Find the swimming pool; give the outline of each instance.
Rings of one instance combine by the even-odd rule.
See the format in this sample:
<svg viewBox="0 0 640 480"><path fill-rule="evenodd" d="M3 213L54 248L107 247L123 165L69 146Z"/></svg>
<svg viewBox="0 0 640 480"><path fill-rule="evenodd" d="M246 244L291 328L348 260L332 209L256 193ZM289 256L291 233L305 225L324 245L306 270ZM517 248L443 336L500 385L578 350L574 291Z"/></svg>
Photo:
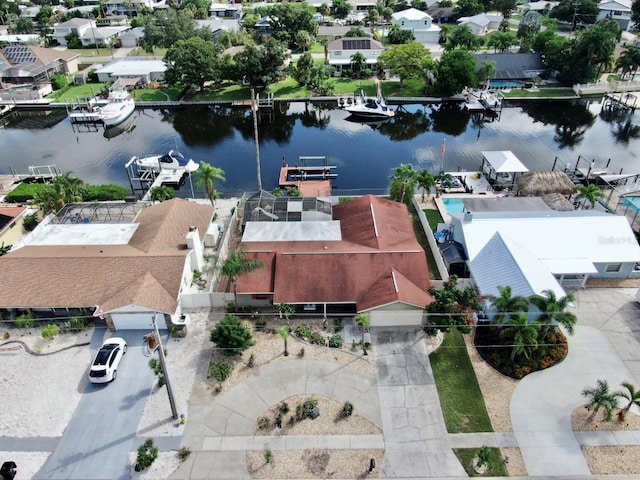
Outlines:
<svg viewBox="0 0 640 480"><path fill-rule="evenodd" d="M490 81L490 88L520 88L523 86L523 82L519 81Z"/></svg>
<svg viewBox="0 0 640 480"><path fill-rule="evenodd" d="M464 207L463 200L459 198L443 198L442 201L448 213L459 213L464 212Z"/></svg>
<svg viewBox="0 0 640 480"><path fill-rule="evenodd" d="M623 196L621 200L622 204L627 207L629 207L634 211L637 213L640 213L640 196Z"/></svg>

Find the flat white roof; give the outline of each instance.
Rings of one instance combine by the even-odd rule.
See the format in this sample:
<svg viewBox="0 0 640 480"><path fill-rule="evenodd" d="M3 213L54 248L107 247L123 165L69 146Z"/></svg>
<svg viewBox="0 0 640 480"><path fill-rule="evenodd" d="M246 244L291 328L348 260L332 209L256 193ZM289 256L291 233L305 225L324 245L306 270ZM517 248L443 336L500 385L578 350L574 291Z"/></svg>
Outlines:
<svg viewBox="0 0 640 480"><path fill-rule="evenodd" d="M507 243L514 242L547 266L554 273L567 273L567 267L571 261L578 270L570 273L586 273L587 262L596 263L640 262L640 248L626 217L589 210L570 212L490 212L473 214L470 221L462 221L463 214L450 214L456 221L456 229L459 224L462 229L462 239L458 238L460 232L454 231L455 238L465 245L468 258L472 261L498 231Z"/></svg>
<svg viewBox="0 0 640 480"><path fill-rule="evenodd" d="M117 76L137 76L146 75L152 72L162 72L166 71L167 65L161 60L118 60L108 64L103 67L96 70L96 73L106 73Z"/></svg>
<svg viewBox="0 0 640 480"><path fill-rule="evenodd" d="M510 151L482 151L481 153L486 160L496 172L501 173L506 172L510 173L529 172L528 168Z"/></svg>
<svg viewBox="0 0 640 480"><path fill-rule="evenodd" d="M313 221L291 222L247 222L244 233L242 238L242 242L262 242L285 241L341 241L341 236L340 221L334 220L329 221Z"/></svg>
<svg viewBox="0 0 640 480"><path fill-rule="evenodd" d="M65 224L54 224L50 223L33 231L31 236L27 237L25 243L27 245L53 246L72 245L126 245L138 227L138 223L123 223L115 224L111 223Z"/></svg>

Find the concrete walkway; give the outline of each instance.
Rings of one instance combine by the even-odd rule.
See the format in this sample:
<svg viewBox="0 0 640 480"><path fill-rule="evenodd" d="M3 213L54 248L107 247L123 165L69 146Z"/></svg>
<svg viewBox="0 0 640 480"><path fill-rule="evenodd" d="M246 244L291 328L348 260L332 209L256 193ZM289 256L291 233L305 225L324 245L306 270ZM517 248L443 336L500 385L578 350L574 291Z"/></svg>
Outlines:
<svg viewBox="0 0 640 480"><path fill-rule="evenodd" d="M445 424L424 340L422 331L398 329L390 330L371 329L372 343L375 349L379 394L386 451L380 476L384 478L468 477L452 450Z"/></svg>
<svg viewBox="0 0 640 480"><path fill-rule="evenodd" d="M348 436L319 436L299 437L277 436L253 437L252 432L258 418L272 406L291 396L301 394L318 394L343 402L348 400L353 403L356 411L380 428L382 423L375 377L346 366L332 363L291 358L291 360L264 368L224 394L216 400L208 390L195 390L189 406L190 418L185 430L183 444L189 446L194 453L172 474L171 479L250 478L246 468L245 450L262 450L267 445L272 449L335 448L385 448L380 435Z"/></svg>

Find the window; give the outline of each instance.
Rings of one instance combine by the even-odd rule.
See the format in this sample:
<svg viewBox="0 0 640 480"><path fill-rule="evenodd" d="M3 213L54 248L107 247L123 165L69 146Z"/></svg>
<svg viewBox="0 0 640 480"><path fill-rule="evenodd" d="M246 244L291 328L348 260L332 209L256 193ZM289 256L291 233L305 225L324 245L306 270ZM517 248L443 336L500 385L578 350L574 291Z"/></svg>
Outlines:
<svg viewBox="0 0 640 480"><path fill-rule="evenodd" d="M622 265L619 263L615 263L617 264L610 264L606 265L605 270L605 272L610 273L619 272L620 270Z"/></svg>
<svg viewBox="0 0 640 480"><path fill-rule="evenodd" d="M333 55L336 56L340 56L342 55L342 51L335 51Z"/></svg>

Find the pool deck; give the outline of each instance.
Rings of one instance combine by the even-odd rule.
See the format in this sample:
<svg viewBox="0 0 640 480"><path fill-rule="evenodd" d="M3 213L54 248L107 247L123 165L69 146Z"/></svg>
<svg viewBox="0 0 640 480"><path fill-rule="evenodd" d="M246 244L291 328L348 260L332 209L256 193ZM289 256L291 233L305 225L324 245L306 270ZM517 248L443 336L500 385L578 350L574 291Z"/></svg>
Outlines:
<svg viewBox="0 0 640 480"><path fill-rule="evenodd" d="M451 219L442 200L448 198L458 198L463 199L474 198L499 197L504 196L505 192L495 192L485 177L479 172L459 172L446 172L455 177L462 177L466 185L473 193L465 193L465 189L449 189L442 193L440 197L432 196L432 205L435 204L443 219L444 223L449 223ZM426 202L424 207L427 208Z"/></svg>

